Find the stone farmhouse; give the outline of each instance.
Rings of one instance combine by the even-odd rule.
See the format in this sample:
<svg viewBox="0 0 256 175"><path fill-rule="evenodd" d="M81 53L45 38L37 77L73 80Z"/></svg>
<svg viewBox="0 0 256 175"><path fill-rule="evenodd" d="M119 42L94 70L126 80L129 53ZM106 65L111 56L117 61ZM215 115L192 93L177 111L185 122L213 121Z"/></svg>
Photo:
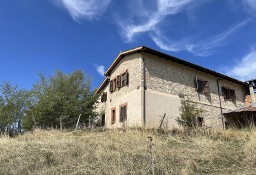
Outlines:
<svg viewBox="0 0 256 175"><path fill-rule="evenodd" d="M249 93L249 84L200 66L143 46L121 52L110 66L105 73L106 77L95 93L100 95L99 102L97 109L102 119L102 123L108 128L135 127L158 128L164 116L163 126L169 129L180 127L176 120L180 115L181 98L188 98L200 108L202 108L204 112L197 118L198 126L214 128L224 128L228 123L223 114L227 111L231 111L243 106L245 102L245 98Z"/></svg>

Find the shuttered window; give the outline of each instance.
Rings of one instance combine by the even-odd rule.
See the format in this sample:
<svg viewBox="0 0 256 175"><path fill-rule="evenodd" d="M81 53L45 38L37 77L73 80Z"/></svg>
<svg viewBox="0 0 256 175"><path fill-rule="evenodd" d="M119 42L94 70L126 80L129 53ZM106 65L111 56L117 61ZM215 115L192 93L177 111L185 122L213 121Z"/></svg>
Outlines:
<svg viewBox="0 0 256 175"><path fill-rule="evenodd" d="M196 76L195 78L195 85L197 92L202 93L209 93L210 92L209 87L209 82L198 78Z"/></svg>
<svg viewBox="0 0 256 175"><path fill-rule="evenodd" d="M115 78L113 81L113 91L116 91L117 87L117 83L115 82L117 82Z"/></svg>
<svg viewBox="0 0 256 175"><path fill-rule="evenodd" d="M122 82L121 86L123 87L128 85L128 72L126 71L125 73L121 75L121 84Z"/></svg>
<svg viewBox="0 0 256 175"><path fill-rule="evenodd" d="M101 102L106 102L107 100L107 92L103 92L103 94L101 96Z"/></svg>
<svg viewBox="0 0 256 175"><path fill-rule="evenodd" d="M109 88L110 92L113 92L113 80L110 81L110 87L109 85L110 89Z"/></svg>

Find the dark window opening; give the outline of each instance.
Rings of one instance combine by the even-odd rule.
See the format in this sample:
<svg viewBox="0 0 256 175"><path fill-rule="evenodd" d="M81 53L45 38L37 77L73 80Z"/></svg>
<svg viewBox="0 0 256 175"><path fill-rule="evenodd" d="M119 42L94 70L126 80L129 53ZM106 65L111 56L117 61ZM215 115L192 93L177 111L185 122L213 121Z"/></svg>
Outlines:
<svg viewBox="0 0 256 175"><path fill-rule="evenodd" d="M195 84L197 92L202 93L209 93L210 92L209 89L209 85L208 81L206 81L199 79L196 77L195 78Z"/></svg>
<svg viewBox="0 0 256 175"><path fill-rule="evenodd" d="M222 87L222 94L224 98L224 99L229 100L236 100L236 96L235 91L236 90L232 89L226 87Z"/></svg>
<svg viewBox="0 0 256 175"><path fill-rule="evenodd" d="M114 124L116 121L116 109L112 109L111 114L111 124Z"/></svg>
<svg viewBox="0 0 256 175"><path fill-rule="evenodd" d="M105 114L103 114L101 118L101 126L105 126Z"/></svg>
<svg viewBox="0 0 256 175"><path fill-rule="evenodd" d="M225 121L225 129L229 129L230 125L228 121Z"/></svg>
<svg viewBox="0 0 256 175"><path fill-rule="evenodd" d="M120 122L123 122L127 120L127 105L124 105L120 106Z"/></svg>
<svg viewBox="0 0 256 175"><path fill-rule="evenodd" d="M197 120L197 126L199 127L203 127L203 120L204 122L203 117L198 117Z"/></svg>
<svg viewBox="0 0 256 175"><path fill-rule="evenodd" d="M101 101L102 103L107 101L107 92L103 92L103 94L101 96Z"/></svg>

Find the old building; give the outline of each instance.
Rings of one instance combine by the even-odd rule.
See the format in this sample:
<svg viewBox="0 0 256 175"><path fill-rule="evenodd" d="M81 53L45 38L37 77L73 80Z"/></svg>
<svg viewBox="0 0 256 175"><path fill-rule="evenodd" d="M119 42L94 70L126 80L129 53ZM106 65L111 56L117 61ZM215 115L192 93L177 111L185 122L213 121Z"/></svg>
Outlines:
<svg viewBox="0 0 256 175"><path fill-rule="evenodd" d="M201 126L221 128L225 126L225 119L223 116L224 111L233 110L240 106L244 105L246 95L249 94L248 84L200 66L191 63L143 46L122 52L118 55L114 61L110 66L105 73L106 77L98 89L96 93L100 95L100 102L97 109L107 128L130 127L140 127L144 126L148 128L159 127L162 117L167 114L163 122L163 126L169 129L179 127L176 120L180 115L179 107L180 107L181 98L188 98L198 105L198 107L204 109L202 115L197 117Z"/></svg>

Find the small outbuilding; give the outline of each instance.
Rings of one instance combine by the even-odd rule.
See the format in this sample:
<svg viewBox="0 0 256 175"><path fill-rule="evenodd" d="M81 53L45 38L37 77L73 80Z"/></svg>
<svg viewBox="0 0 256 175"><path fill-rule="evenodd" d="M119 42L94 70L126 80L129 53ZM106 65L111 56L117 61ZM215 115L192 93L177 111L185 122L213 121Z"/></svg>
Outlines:
<svg viewBox="0 0 256 175"><path fill-rule="evenodd" d="M245 99L245 105L242 107L237 108L234 110L228 111L223 114L225 119L226 124L226 128L233 127L237 128L241 128L255 126L256 124L256 100L255 96L256 88L256 79L255 79L247 81L248 85L249 84L250 95L247 95Z"/></svg>

